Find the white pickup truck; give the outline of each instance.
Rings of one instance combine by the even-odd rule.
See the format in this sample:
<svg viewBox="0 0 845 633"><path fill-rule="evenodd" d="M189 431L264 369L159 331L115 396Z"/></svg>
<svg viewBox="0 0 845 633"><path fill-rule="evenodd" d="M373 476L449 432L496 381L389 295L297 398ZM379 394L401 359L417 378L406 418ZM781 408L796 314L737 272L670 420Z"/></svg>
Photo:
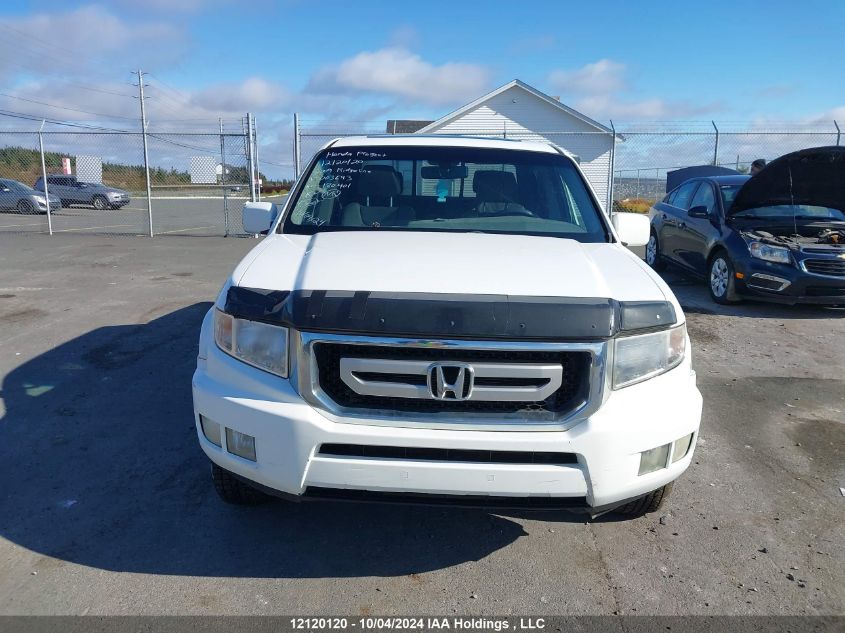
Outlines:
<svg viewBox="0 0 845 633"><path fill-rule="evenodd" d="M281 209L270 203L247 203L243 217L246 232L268 234L237 266L203 322L193 389L196 426L201 447L210 459L215 489L226 502L251 504L273 495L293 500L334 499L579 510L594 516L613 509L633 516L655 510L666 497L671 483L690 465L700 423L702 401L692 367L683 310L663 280L627 248L649 241L648 217L621 213L610 222L573 157L546 143L415 135L345 138L330 142L314 156Z"/></svg>

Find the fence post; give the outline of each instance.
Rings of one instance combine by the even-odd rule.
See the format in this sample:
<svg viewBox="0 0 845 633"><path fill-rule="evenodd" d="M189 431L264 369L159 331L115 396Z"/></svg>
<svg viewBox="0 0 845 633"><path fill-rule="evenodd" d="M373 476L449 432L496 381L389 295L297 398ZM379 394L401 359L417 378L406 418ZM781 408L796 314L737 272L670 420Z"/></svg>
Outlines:
<svg viewBox="0 0 845 633"><path fill-rule="evenodd" d="M294 142L293 146L294 170L294 180L298 179L300 171L301 149L301 134L298 113L294 113Z"/></svg>
<svg viewBox="0 0 845 633"><path fill-rule="evenodd" d="M246 122L247 127L246 134L246 141L248 165L250 201L252 202L256 202L255 187L255 168L252 141L252 117L251 113L247 113Z"/></svg>
<svg viewBox="0 0 845 633"><path fill-rule="evenodd" d="M836 145L838 146L840 145L841 131L837 121L835 120L833 121L837 132L837 136Z"/></svg>
<svg viewBox="0 0 845 633"><path fill-rule="evenodd" d="M610 125L612 132L612 144L609 168L608 197L608 210L607 208L608 217L612 218L614 213L613 197L614 191L614 183L615 177L614 173L615 165L616 137L616 133L614 124L612 120L610 120Z"/></svg>
<svg viewBox="0 0 845 633"><path fill-rule="evenodd" d="M716 134L715 140L714 151L713 165L716 166L718 165L719 136L719 131L714 121L711 120L711 124L712 124Z"/></svg>
<svg viewBox="0 0 845 633"><path fill-rule="evenodd" d="M257 126L255 116L252 114L252 125L255 166L255 176L256 182L257 200L261 201L261 189L260 168L259 155L257 131Z"/></svg>
<svg viewBox="0 0 845 633"><path fill-rule="evenodd" d="M45 159L42 130L47 120L42 120L42 123L38 133L43 182L44 186L44 194L47 210L48 232L49 236L53 234L52 228L50 203L48 187L48 180L47 176Z"/></svg>
<svg viewBox="0 0 845 633"><path fill-rule="evenodd" d="M229 220L228 199L226 183L226 171L225 138L222 117L219 118L220 140L221 162L221 183L223 195L224 227L224 237L229 237Z"/></svg>
<svg viewBox="0 0 845 633"><path fill-rule="evenodd" d="M152 209L151 196L151 188L148 153L147 132L147 123L145 113L145 105L144 88L143 73L140 69L137 71L139 82L139 96L141 115L141 125L144 161L146 187L148 214L149 236L153 237Z"/></svg>

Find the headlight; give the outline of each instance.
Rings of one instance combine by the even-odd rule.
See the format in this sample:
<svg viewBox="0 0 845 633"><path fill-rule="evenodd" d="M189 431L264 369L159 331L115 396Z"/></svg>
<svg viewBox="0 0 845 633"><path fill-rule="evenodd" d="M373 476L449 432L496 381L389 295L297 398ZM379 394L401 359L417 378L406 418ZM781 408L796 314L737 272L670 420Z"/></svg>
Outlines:
<svg viewBox="0 0 845 633"><path fill-rule="evenodd" d="M221 350L246 363L282 377L288 377L288 328L237 318L216 309L214 328L216 343Z"/></svg>
<svg viewBox="0 0 845 633"><path fill-rule="evenodd" d="M789 264L791 260L790 252L788 248L770 245L759 242L751 242L749 248L751 256L762 260L780 263Z"/></svg>
<svg viewBox="0 0 845 633"><path fill-rule="evenodd" d="M35 201L39 204L46 204L46 199L43 197L45 196L34 196Z"/></svg>
<svg viewBox="0 0 845 633"><path fill-rule="evenodd" d="M652 333L625 337L616 339L613 362L613 388L618 389L653 377L677 366L684 359L687 335L685 324L671 329Z"/></svg>

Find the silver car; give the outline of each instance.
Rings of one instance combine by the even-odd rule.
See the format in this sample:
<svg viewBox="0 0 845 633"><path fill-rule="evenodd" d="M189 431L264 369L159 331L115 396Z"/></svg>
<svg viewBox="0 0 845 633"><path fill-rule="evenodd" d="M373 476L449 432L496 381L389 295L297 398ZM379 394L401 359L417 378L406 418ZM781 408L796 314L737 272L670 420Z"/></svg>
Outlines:
<svg viewBox="0 0 845 633"><path fill-rule="evenodd" d="M97 183L90 183L79 181L74 175L47 175L48 191L59 197L63 206L78 204L90 205L99 210L110 209L117 209L128 204L130 200L129 193L123 190ZM44 191L43 178L39 177L33 187L37 190Z"/></svg>
<svg viewBox="0 0 845 633"><path fill-rule="evenodd" d="M43 193L15 180L5 179L0 179L0 210L11 210L26 214L47 213L47 201ZM49 197L50 211L55 212L61 208L61 202L58 196L50 192Z"/></svg>

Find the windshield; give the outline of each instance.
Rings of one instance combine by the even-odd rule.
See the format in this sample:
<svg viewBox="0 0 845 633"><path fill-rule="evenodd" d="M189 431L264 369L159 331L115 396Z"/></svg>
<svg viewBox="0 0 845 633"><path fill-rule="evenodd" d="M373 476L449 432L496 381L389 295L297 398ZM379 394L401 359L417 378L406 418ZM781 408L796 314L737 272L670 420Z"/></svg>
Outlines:
<svg viewBox="0 0 845 633"><path fill-rule="evenodd" d="M23 184L16 181L10 180L0 180L0 187L5 187L13 191L24 192L34 192L33 189Z"/></svg>
<svg viewBox="0 0 845 633"><path fill-rule="evenodd" d="M597 206L580 174L570 159L562 155L513 150L429 147L369 147L327 149L319 156L285 219L282 232L311 234L324 231L359 230L484 232L567 237L583 242L605 242L610 239Z"/></svg>
<svg viewBox="0 0 845 633"><path fill-rule="evenodd" d="M723 203L723 208L728 209L733 202L735 198L737 193L742 186L743 185L722 185L719 187Z"/></svg>
<svg viewBox="0 0 845 633"><path fill-rule="evenodd" d="M757 219L781 219L786 218L804 220L828 220L845 221L845 211L829 207L809 205L773 205L768 206L741 210L731 215L736 218Z"/></svg>

